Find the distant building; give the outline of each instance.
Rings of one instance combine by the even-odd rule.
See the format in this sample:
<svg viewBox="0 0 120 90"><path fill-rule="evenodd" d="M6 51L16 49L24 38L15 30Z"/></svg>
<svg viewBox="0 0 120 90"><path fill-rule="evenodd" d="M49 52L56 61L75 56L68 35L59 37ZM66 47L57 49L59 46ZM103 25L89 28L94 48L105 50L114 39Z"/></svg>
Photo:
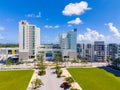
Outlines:
<svg viewBox="0 0 120 90"><path fill-rule="evenodd" d="M86 44L85 52L85 56L87 60L88 61L93 61L93 45L91 44Z"/></svg>
<svg viewBox="0 0 120 90"><path fill-rule="evenodd" d="M100 62L104 62L106 58L105 51L105 46L104 41L95 41L94 44L94 60Z"/></svg>
<svg viewBox="0 0 120 90"><path fill-rule="evenodd" d="M58 53L62 54L61 53L61 50L59 44L41 44L39 48L38 49L38 53L39 55L43 55L44 56L44 60L50 60L48 61L53 60L55 59L55 55Z"/></svg>
<svg viewBox="0 0 120 90"><path fill-rule="evenodd" d="M27 22L28 21L23 20L19 22L19 59L22 60L20 59L25 60L29 60L27 59L35 58L37 51L38 46L39 48L40 42L40 27L39 29L36 25L32 25Z"/></svg>
<svg viewBox="0 0 120 90"><path fill-rule="evenodd" d="M109 56L111 60L114 60L115 59L119 49L117 50L118 45L114 43L111 43L107 45L107 56Z"/></svg>
<svg viewBox="0 0 120 90"><path fill-rule="evenodd" d="M74 31L70 31L66 33L61 34L60 37L60 49L61 47L63 57L66 56L64 57L69 56L69 60L71 59L71 60L75 58L76 58L77 54L77 29L72 30ZM72 54L74 53L74 55L72 56L70 56Z"/></svg>
<svg viewBox="0 0 120 90"><path fill-rule="evenodd" d="M105 61L105 46L104 41L95 41L94 44L94 60L97 61Z"/></svg>
<svg viewBox="0 0 120 90"><path fill-rule="evenodd" d="M81 58L84 58L88 61L93 61L93 45L91 44L77 44L77 56Z"/></svg>
<svg viewBox="0 0 120 90"><path fill-rule="evenodd" d="M79 44L77 44L77 56L80 57L85 58L85 44L83 43Z"/></svg>
<svg viewBox="0 0 120 90"><path fill-rule="evenodd" d="M18 58L19 56L19 48L0 48L0 60L5 60L10 57L14 57Z"/></svg>
<svg viewBox="0 0 120 90"><path fill-rule="evenodd" d="M120 58L120 44L118 44L117 47L117 53L115 58L117 59Z"/></svg>
<svg viewBox="0 0 120 90"><path fill-rule="evenodd" d="M75 29L72 31L70 31L66 33L61 34L60 37L60 45L61 49L69 49L76 52L77 48L77 30Z"/></svg>

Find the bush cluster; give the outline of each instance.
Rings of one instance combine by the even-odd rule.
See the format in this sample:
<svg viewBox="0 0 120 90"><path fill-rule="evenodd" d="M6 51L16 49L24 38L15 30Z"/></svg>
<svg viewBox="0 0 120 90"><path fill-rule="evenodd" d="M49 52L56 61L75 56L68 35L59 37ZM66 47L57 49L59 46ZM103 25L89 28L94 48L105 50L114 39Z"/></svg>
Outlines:
<svg viewBox="0 0 120 90"><path fill-rule="evenodd" d="M55 71L57 75L58 78L61 77L62 71L60 66L56 65L55 69L57 70Z"/></svg>

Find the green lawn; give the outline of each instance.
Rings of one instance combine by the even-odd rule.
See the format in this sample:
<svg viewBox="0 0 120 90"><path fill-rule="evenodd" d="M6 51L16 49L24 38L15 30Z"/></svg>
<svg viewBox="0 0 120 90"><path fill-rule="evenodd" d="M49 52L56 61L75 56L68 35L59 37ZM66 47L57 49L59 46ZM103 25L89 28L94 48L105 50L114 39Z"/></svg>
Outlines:
<svg viewBox="0 0 120 90"><path fill-rule="evenodd" d="M31 78L31 76L32 76L34 71L32 70L12 70L8 71L0 71L0 90L26 90L27 87Z"/></svg>
<svg viewBox="0 0 120 90"><path fill-rule="evenodd" d="M82 88L84 90L120 90L120 76L118 77L102 69L98 68L68 68L68 70L71 74L75 80L76 81L77 81Z"/></svg>

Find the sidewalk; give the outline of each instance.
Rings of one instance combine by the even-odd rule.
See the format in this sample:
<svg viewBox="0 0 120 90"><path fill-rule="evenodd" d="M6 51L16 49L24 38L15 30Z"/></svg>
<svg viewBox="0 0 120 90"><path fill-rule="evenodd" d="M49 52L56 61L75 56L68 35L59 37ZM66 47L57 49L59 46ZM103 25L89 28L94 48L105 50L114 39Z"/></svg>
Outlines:
<svg viewBox="0 0 120 90"><path fill-rule="evenodd" d="M33 86L32 88L32 83L31 82L38 77L38 70L34 70L33 76L32 77L27 88L27 90L32 90Z"/></svg>
<svg viewBox="0 0 120 90"><path fill-rule="evenodd" d="M59 78L57 78L57 76L55 72L55 69L52 69L52 66L48 66L46 69L46 75L42 76L40 76L41 82L42 80L43 86L42 84L39 88L39 90L65 90L59 86L64 82L64 78L63 77Z"/></svg>
<svg viewBox="0 0 120 90"><path fill-rule="evenodd" d="M63 71L62 76L69 77L71 77L71 74L68 72L66 68L62 68ZM75 83L72 83L72 87L79 89L77 90L82 90L82 89L78 83L77 82L73 82Z"/></svg>

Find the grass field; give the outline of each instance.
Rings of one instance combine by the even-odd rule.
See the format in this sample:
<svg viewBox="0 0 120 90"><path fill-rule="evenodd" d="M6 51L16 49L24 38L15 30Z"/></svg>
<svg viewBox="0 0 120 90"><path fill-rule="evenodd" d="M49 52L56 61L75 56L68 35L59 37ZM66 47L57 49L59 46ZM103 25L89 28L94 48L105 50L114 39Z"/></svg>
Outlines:
<svg viewBox="0 0 120 90"><path fill-rule="evenodd" d="M82 88L84 90L120 90L120 76L116 76L102 69L98 68L68 68L68 70L71 74L75 80L76 81L77 81Z"/></svg>
<svg viewBox="0 0 120 90"><path fill-rule="evenodd" d="M12 70L10 71L0 71L0 90L26 90L26 89L28 85L32 75L33 75L33 70Z"/></svg>

